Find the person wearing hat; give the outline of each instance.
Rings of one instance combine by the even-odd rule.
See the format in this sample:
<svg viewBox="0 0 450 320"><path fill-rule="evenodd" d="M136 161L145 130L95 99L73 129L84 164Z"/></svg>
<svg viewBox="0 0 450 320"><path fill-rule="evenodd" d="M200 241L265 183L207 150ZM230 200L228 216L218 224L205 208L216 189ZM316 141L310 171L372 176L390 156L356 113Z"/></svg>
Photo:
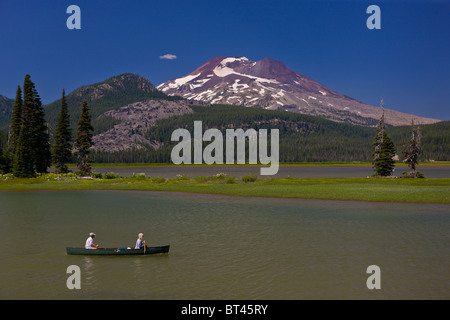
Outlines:
<svg viewBox="0 0 450 320"><path fill-rule="evenodd" d="M143 240L144 234L139 232L138 237L136 244L135 249L140 249L144 248L145 244L145 241Z"/></svg>
<svg viewBox="0 0 450 320"><path fill-rule="evenodd" d="M93 240L95 236L95 233L91 232L87 240L86 241L85 248L88 249L97 249L98 247L99 246L95 244L94 245Z"/></svg>

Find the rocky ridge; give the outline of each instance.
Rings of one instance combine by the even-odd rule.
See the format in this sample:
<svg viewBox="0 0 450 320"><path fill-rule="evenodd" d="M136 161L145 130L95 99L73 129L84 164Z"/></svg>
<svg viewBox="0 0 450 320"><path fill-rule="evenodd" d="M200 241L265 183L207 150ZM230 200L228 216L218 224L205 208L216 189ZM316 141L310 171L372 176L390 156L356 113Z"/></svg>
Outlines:
<svg viewBox="0 0 450 320"><path fill-rule="evenodd" d="M94 150L110 152L123 151L142 148L145 144L158 148L157 144L145 138L145 133L157 120L193 112L189 106L189 102L185 101L149 100L130 104L117 109L108 111L100 115L99 118L105 117L109 116L120 120L121 122L105 132L99 134L94 136Z"/></svg>

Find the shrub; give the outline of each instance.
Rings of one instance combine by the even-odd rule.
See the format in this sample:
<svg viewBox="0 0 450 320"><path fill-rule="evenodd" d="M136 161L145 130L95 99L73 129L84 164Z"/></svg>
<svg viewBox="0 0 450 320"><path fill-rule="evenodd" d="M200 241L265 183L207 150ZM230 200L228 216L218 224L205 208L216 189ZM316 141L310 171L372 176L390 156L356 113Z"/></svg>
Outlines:
<svg viewBox="0 0 450 320"><path fill-rule="evenodd" d="M227 174L223 173L219 173L215 175L215 179L216 178L219 180L224 180L227 176Z"/></svg>
<svg viewBox="0 0 450 320"><path fill-rule="evenodd" d="M198 176L194 178L195 181L200 183L204 183L210 180L209 177L202 176Z"/></svg>
<svg viewBox="0 0 450 320"><path fill-rule="evenodd" d="M7 173L5 174L0 174L0 179L9 180L9 179L13 179L14 177L15 176L11 173Z"/></svg>
<svg viewBox="0 0 450 320"><path fill-rule="evenodd" d="M235 178L235 176L230 176L232 177L227 177L225 180L226 184L232 184L236 183Z"/></svg>
<svg viewBox="0 0 450 320"><path fill-rule="evenodd" d="M114 179L119 178L119 175L116 174L112 172L107 172L109 173L105 173L103 176L104 179Z"/></svg>
<svg viewBox="0 0 450 320"><path fill-rule="evenodd" d="M416 173L416 177L419 178L425 178L425 175L421 172L417 171Z"/></svg>
<svg viewBox="0 0 450 320"><path fill-rule="evenodd" d="M133 173L132 179L133 178L140 180L145 180L146 178L146 174L144 173Z"/></svg>
<svg viewBox="0 0 450 320"><path fill-rule="evenodd" d="M415 175L413 175L408 172L404 172L401 177L402 178L414 178L414 176ZM421 179L425 178L425 176L422 172L416 171L416 176L415 178L423 178Z"/></svg>
<svg viewBox="0 0 450 320"><path fill-rule="evenodd" d="M189 180L189 177L186 175L177 174L175 178L176 181Z"/></svg>
<svg viewBox="0 0 450 320"><path fill-rule="evenodd" d="M79 170L77 171L74 172L74 173L76 177L79 177L86 176L86 173L83 172Z"/></svg>
<svg viewBox="0 0 450 320"><path fill-rule="evenodd" d="M152 178L150 181L153 183L162 183L166 182L166 179L163 177L154 177L156 178Z"/></svg>
<svg viewBox="0 0 450 320"><path fill-rule="evenodd" d="M102 179L103 177L101 173L97 172L92 172L91 175L93 178Z"/></svg>
<svg viewBox="0 0 450 320"><path fill-rule="evenodd" d="M257 178L256 174L251 174L253 175L247 175L242 177L242 181L245 182L254 182L258 179Z"/></svg>

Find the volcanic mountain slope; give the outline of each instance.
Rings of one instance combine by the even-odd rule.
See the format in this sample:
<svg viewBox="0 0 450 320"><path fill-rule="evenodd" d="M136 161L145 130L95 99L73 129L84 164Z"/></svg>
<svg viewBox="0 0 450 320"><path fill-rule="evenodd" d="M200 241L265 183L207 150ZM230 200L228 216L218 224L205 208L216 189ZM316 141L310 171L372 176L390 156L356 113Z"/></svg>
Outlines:
<svg viewBox="0 0 450 320"><path fill-rule="evenodd" d="M162 83L156 88L170 96L180 96L192 101L207 102L213 104L231 104L275 110L279 109L322 117L339 122L345 122L374 127L381 115L381 108L368 105L334 91L312 79L290 69L281 62L270 59L264 59L256 62L243 57L217 57L208 61L184 77ZM410 125L412 115L391 110L385 108L385 115L386 123L393 125ZM414 116L416 123L426 124L438 122L439 120Z"/></svg>

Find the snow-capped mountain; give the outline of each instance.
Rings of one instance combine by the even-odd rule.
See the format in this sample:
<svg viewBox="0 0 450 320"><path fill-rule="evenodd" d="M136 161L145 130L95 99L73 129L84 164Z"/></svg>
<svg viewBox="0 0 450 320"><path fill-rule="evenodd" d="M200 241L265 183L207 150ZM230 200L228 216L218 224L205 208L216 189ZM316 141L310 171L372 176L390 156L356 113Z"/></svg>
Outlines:
<svg viewBox="0 0 450 320"><path fill-rule="evenodd" d="M212 104L229 104L263 108L273 110L278 109L324 117L335 121L346 122L363 125L375 125L381 114L381 108L368 105L334 91L312 79L288 68L282 62L271 59L265 59L258 61L252 61L244 57L217 57L208 61L184 77L162 83L156 88L170 96L177 95L192 101L206 102ZM392 125L410 125L412 115L391 110L385 108L386 122ZM438 122L438 120L414 116L417 122L424 124Z"/></svg>

